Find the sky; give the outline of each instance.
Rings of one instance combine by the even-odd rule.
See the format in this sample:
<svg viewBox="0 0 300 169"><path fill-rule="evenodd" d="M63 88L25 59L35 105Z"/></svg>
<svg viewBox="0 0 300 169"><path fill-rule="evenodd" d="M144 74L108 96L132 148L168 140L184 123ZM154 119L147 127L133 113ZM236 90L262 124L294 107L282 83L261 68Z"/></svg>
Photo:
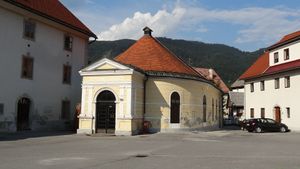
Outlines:
<svg viewBox="0 0 300 169"><path fill-rule="evenodd" d="M158 37L166 37L174 39L181 39L199 41L207 43L219 43L224 44L238 48L244 51L254 51L261 48L267 47L274 43L287 34L300 30L300 0L61 0L62 3L70 10L98 36L99 40L138 39L143 35L142 29L146 26L150 27L153 31L153 36Z"/></svg>

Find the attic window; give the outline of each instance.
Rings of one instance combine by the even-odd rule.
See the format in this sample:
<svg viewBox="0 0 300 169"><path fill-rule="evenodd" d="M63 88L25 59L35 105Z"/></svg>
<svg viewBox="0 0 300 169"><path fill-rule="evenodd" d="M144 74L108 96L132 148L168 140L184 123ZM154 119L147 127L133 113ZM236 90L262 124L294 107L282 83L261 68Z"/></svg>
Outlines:
<svg viewBox="0 0 300 169"><path fill-rule="evenodd" d="M64 49L70 51L72 51L73 41L73 37L69 35L65 35L64 40Z"/></svg>
<svg viewBox="0 0 300 169"><path fill-rule="evenodd" d="M284 60L289 60L290 56L289 55L289 48L285 49L284 50Z"/></svg>
<svg viewBox="0 0 300 169"><path fill-rule="evenodd" d="M35 38L35 32L36 26L35 22L34 22L31 20L24 20L24 27L23 34L24 38L31 40L34 40Z"/></svg>
<svg viewBox="0 0 300 169"><path fill-rule="evenodd" d="M278 63L279 61L279 59L278 52L275 52L274 55L274 63Z"/></svg>

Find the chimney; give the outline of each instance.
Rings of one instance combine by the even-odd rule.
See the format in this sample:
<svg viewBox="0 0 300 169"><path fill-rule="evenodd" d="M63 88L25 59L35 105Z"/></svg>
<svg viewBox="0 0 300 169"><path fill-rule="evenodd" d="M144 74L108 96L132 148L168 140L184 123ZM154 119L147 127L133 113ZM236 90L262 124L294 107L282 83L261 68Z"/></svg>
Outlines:
<svg viewBox="0 0 300 169"><path fill-rule="evenodd" d="M150 28L146 26L143 30L144 31L144 35L152 36L151 35L152 31L153 32Z"/></svg>
<svg viewBox="0 0 300 169"><path fill-rule="evenodd" d="M209 71L209 77L208 75L209 79L209 80L213 80L214 74L213 73L213 69L210 68Z"/></svg>

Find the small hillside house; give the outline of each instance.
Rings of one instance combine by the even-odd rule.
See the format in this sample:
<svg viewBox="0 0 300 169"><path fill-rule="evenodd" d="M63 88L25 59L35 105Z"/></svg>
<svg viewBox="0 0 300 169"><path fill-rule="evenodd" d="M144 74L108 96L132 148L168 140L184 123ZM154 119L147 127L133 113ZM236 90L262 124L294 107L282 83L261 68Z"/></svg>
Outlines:
<svg viewBox="0 0 300 169"><path fill-rule="evenodd" d="M221 109L223 92L214 81L209 80L193 68L185 63L164 46L155 38L151 34L152 30L147 27L144 30L144 36L142 37L128 49L113 60L104 58L81 70L80 73L82 77L82 106L81 113L79 117L79 126L78 133L110 132L119 135L129 135L138 134L143 129L143 125L146 120L149 124L150 132L159 132L183 130L210 127L218 127L221 123Z"/></svg>
<svg viewBox="0 0 300 169"><path fill-rule="evenodd" d="M68 127L73 123L69 122L74 119L75 105L80 102L81 94L81 88L80 84L81 78L78 72L86 65L87 57L87 46L90 38L96 38L96 35L93 33L81 22L58 0L1 0L0 5L0 20L1 24L0 29L0 75L1 79L0 90L0 131L46 130L57 129L64 129Z"/></svg>
<svg viewBox="0 0 300 169"><path fill-rule="evenodd" d="M298 97L300 93L300 31L285 35L280 41L267 48L264 54L258 58L256 62L239 78L245 81L245 104L246 118L256 118L261 117L272 118L279 122L285 123L291 130L300 130L300 110Z"/></svg>

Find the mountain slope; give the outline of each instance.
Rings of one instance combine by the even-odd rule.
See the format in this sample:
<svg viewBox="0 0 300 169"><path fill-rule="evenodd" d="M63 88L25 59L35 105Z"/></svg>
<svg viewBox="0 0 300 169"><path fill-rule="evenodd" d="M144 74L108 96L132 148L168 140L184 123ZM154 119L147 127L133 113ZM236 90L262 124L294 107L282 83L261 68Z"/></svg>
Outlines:
<svg viewBox="0 0 300 169"><path fill-rule="evenodd" d="M175 54L183 59L187 63L195 67L200 67L211 68L215 69L222 78L226 84L230 85L232 83L257 59L259 55L263 54L263 49L253 52L243 52L236 48L220 44L209 44L201 42L193 41L179 40L175 40L167 38L158 38L159 41L168 48ZM93 62L104 57L109 58L113 58L119 54L123 52L132 45L136 41L132 40L124 39L125 40L109 41L97 41L93 43L89 46L89 61Z"/></svg>

